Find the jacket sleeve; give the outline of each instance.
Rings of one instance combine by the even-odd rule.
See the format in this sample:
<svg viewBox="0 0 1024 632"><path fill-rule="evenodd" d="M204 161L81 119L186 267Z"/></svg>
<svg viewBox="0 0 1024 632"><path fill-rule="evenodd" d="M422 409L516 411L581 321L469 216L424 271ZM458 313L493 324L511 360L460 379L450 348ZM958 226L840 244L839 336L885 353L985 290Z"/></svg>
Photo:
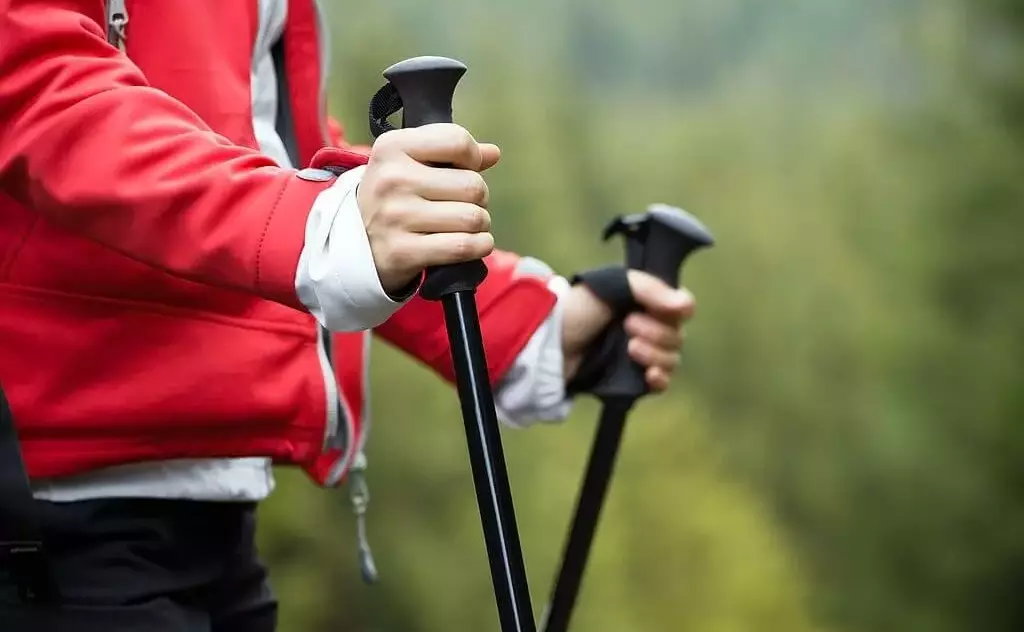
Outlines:
<svg viewBox="0 0 1024 632"><path fill-rule="evenodd" d="M187 279L253 293L302 309L295 288L296 269L303 242L305 220L317 195L332 183L302 180L294 170L281 169L257 151L235 145L215 133L189 109L165 93L149 86L140 70L106 40L101 24L105 22L102 1L67 1L13 0L3 19L0 70L0 192L61 225L142 262Z"/></svg>
<svg viewBox="0 0 1024 632"><path fill-rule="evenodd" d="M557 296L548 286L549 276L526 273L530 260L510 252L497 250L485 259L489 275L477 290L476 298L492 387L498 385L537 330L556 306ZM416 358L449 382L454 382L454 371L441 304L426 300L417 295L374 331L385 341Z"/></svg>

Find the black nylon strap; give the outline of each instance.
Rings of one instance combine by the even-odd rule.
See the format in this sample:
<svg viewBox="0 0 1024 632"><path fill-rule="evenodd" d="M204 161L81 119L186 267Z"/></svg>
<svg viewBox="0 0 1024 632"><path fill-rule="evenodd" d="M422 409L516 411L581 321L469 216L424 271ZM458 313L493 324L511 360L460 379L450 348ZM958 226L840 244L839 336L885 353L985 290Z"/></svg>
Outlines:
<svg viewBox="0 0 1024 632"><path fill-rule="evenodd" d="M567 394L571 396L590 391L601 381L611 368L612 363L618 361L619 349L625 342L625 334L621 325L622 319L631 312L637 310L638 306L628 283L627 269L623 266L612 265L583 272L574 276L571 280L572 285L582 284L592 291L599 299L610 307L613 313L612 323L598 336L586 351L576 372L567 385Z"/></svg>
<svg viewBox="0 0 1024 632"><path fill-rule="evenodd" d="M395 86L389 82L379 89L371 99L369 109L369 122L371 133L375 139L386 132L396 128L388 122L388 118L402 109L402 100Z"/></svg>
<svg viewBox="0 0 1024 632"><path fill-rule="evenodd" d="M623 265L612 265L586 271L575 275L571 280L572 285L582 284L592 291L598 298L612 309L616 320L639 308L629 286L627 270Z"/></svg>
<svg viewBox="0 0 1024 632"><path fill-rule="evenodd" d="M0 387L0 564L9 566L18 584L20 596L26 602L52 601L59 595L52 576L34 510L34 501L20 450L12 412Z"/></svg>

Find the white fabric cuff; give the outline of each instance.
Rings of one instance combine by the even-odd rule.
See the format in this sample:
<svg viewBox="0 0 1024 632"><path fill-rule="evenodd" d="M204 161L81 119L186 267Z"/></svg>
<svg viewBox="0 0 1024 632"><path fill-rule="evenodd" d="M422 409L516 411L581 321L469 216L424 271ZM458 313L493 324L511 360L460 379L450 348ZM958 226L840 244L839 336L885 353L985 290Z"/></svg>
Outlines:
<svg viewBox="0 0 1024 632"><path fill-rule="evenodd" d="M305 240L296 275L296 288L299 299L324 327L333 332L346 332L372 329L387 320L404 304L389 297L381 285L357 201L356 190L365 170L365 165L344 172L329 189L324 190L316 199L306 222Z"/></svg>
<svg viewBox="0 0 1024 632"><path fill-rule="evenodd" d="M523 428L539 422L562 422L571 412L573 400L566 398L562 341L563 298L571 287L565 277L555 276L548 283L548 287L559 297L552 311L531 337L495 390L495 398L498 417L502 422L512 427Z"/></svg>

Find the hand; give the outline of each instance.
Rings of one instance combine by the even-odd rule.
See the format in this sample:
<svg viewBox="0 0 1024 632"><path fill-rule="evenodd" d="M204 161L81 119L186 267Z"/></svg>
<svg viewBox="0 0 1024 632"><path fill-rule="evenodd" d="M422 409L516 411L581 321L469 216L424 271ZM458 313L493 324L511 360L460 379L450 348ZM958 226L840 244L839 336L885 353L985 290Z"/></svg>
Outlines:
<svg viewBox="0 0 1024 632"><path fill-rule="evenodd" d="M644 311L631 313L625 320L624 325L629 340L628 345L629 355L646 369L646 381L652 391L659 392L668 388L671 375L679 362L683 339L682 325L694 315L695 299L686 289L675 290L653 276L637 270L628 270L628 281L635 299ZM613 316L611 309L583 285L575 285L564 298L563 341L566 382L572 378L590 344L611 321Z"/></svg>
<svg viewBox="0 0 1024 632"><path fill-rule="evenodd" d="M489 191L481 173L498 162L501 153L496 145L477 143L468 131L454 124L433 124L415 128L393 130L381 135L373 145L367 169L357 191L357 199L382 287L391 295L401 294L427 267L475 260L490 254L494 247L488 210ZM430 164L450 165L455 168L435 167Z"/></svg>

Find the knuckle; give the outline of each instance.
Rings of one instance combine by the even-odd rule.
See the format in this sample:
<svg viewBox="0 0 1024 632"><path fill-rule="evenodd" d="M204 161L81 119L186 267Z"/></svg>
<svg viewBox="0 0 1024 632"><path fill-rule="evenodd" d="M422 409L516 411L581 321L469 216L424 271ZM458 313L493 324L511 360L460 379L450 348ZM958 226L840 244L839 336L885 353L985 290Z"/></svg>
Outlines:
<svg viewBox="0 0 1024 632"><path fill-rule="evenodd" d="M476 147L476 143L475 139L472 135L466 128L455 125L455 138L457 142L457 146L460 150L467 151L474 149Z"/></svg>
<svg viewBox="0 0 1024 632"><path fill-rule="evenodd" d="M396 175L394 167L391 163L379 161L369 165L361 186L368 187L375 196L382 197L394 189Z"/></svg>
<svg viewBox="0 0 1024 632"><path fill-rule="evenodd" d="M493 235L489 232L480 233L480 249L477 254L477 258L482 258L488 256L494 250L495 244Z"/></svg>
<svg viewBox="0 0 1024 632"><path fill-rule="evenodd" d="M388 197L381 202L379 213L381 223L387 227L392 228L399 224L404 214L404 208L401 202L393 197Z"/></svg>
<svg viewBox="0 0 1024 632"><path fill-rule="evenodd" d="M456 126L453 135L453 151L466 162L474 162L474 159L479 150L475 139L469 131L464 128Z"/></svg>
<svg viewBox="0 0 1024 632"><path fill-rule="evenodd" d="M639 340L634 349L634 351L638 358L642 359L643 362L648 365L653 364L653 355L649 346Z"/></svg>
<svg viewBox="0 0 1024 632"><path fill-rule="evenodd" d="M402 129L396 129L387 131L376 138L373 143L371 150L371 157L385 157L390 153L394 151L401 146L402 140Z"/></svg>
<svg viewBox="0 0 1024 632"><path fill-rule="evenodd" d="M480 234L461 234L453 241L452 245L451 254L453 261L460 262L469 261L482 258L488 254L492 248L491 243L491 236L487 233Z"/></svg>
<svg viewBox="0 0 1024 632"><path fill-rule="evenodd" d="M467 232L480 233L488 231L490 227L490 214L484 209L480 207L472 207L467 221Z"/></svg>
<svg viewBox="0 0 1024 632"><path fill-rule="evenodd" d="M458 261L465 261L473 258L472 254L474 250L472 237L469 235L460 235L454 240L452 248L452 256Z"/></svg>
<svg viewBox="0 0 1024 632"><path fill-rule="evenodd" d="M696 312L696 300L693 294L684 288L679 290L683 298L683 303L681 311L684 320L688 320L694 316Z"/></svg>
<svg viewBox="0 0 1024 632"><path fill-rule="evenodd" d="M472 177L468 179L465 193L468 200L481 206L485 206L488 200L489 190L485 180L479 173L471 172Z"/></svg>

